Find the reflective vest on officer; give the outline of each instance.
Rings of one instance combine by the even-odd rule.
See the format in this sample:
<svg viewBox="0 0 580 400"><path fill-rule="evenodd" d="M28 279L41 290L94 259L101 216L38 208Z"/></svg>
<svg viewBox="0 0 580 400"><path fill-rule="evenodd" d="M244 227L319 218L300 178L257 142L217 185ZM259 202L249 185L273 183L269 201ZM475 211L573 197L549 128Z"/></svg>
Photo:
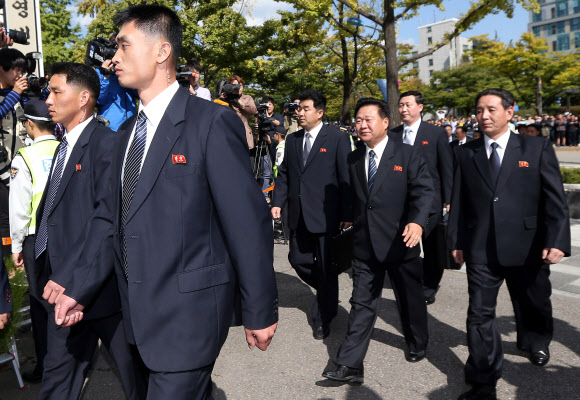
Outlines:
<svg viewBox="0 0 580 400"><path fill-rule="evenodd" d="M31 217L28 228L36 228L36 213L42 197L46 184L48 180L55 152L60 142L56 140L49 139L38 142L28 147L21 148L17 153L21 155L28 166L32 179L32 200L30 212Z"/></svg>

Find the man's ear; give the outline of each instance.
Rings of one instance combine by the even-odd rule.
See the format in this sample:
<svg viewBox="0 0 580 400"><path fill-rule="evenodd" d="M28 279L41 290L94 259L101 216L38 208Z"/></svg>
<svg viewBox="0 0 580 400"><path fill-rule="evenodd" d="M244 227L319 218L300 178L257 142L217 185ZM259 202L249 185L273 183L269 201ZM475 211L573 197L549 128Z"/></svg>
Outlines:
<svg viewBox="0 0 580 400"><path fill-rule="evenodd" d="M171 43L167 42L162 42L159 47L159 49L157 57L157 61L160 65L161 64L167 61L170 57L172 53Z"/></svg>

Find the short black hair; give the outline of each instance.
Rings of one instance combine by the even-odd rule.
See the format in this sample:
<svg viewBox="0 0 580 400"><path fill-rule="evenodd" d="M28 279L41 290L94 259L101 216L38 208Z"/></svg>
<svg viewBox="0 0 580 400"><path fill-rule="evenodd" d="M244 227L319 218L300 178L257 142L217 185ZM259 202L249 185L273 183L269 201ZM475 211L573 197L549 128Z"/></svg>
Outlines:
<svg viewBox="0 0 580 400"><path fill-rule="evenodd" d="M513 94L509 91L505 89L497 88L490 88L484 90L478 94L476 98L475 103L476 108L479 101L481 97L490 95L500 97L502 101L502 105L505 110L515 105L515 98Z"/></svg>
<svg viewBox="0 0 580 400"><path fill-rule="evenodd" d="M26 69L26 61L25 57L23 53L16 49L6 47L1 49L0 50L0 65L4 71L8 71L14 68Z"/></svg>
<svg viewBox="0 0 580 400"><path fill-rule="evenodd" d="M198 71L201 72L201 66L197 59L194 57L193 57L187 61L187 66L190 68Z"/></svg>
<svg viewBox="0 0 580 400"><path fill-rule="evenodd" d="M467 130L465 126L458 126L456 127L456 131L457 133L457 129L460 129L464 132L462 133L467 133Z"/></svg>
<svg viewBox="0 0 580 400"><path fill-rule="evenodd" d="M120 28L127 23L134 22L137 28L146 34L162 37L170 43L172 48L172 59L174 64L177 64L183 41L183 30L181 22L177 14L172 10L164 6L158 5L147 5L143 4L131 6L119 12L114 18L114 24Z"/></svg>
<svg viewBox="0 0 580 400"><path fill-rule="evenodd" d="M100 93L100 82L99 77L95 70L89 66L84 64L69 62L59 62L52 65L51 71L53 75L61 74L66 76L66 83L73 86L77 86L85 90L88 90L91 95L91 97L94 101L96 103Z"/></svg>
<svg viewBox="0 0 580 400"><path fill-rule="evenodd" d="M401 93L399 97L399 101L404 97L410 96L414 96L415 100L417 104L424 104L424 99L421 92L417 91L407 91L402 93Z"/></svg>
<svg viewBox="0 0 580 400"><path fill-rule="evenodd" d="M280 135L281 137L285 139L287 134L286 132L275 131L274 134L275 135Z"/></svg>
<svg viewBox="0 0 580 400"><path fill-rule="evenodd" d="M326 106L327 100L323 93L317 90L306 90L299 95L298 98L301 101L308 100L312 100L314 105L315 109L319 110L326 111Z"/></svg>
<svg viewBox="0 0 580 400"><path fill-rule="evenodd" d="M31 120L38 128L39 130L44 131L49 131L53 134L56 124L56 123L51 121L35 120Z"/></svg>
<svg viewBox="0 0 580 400"><path fill-rule="evenodd" d="M275 101L274 100L271 96L264 96L262 99L262 103L265 103L270 102L275 105Z"/></svg>
<svg viewBox="0 0 580 400"><path fill-rule="evenodd" d="M379 99L371 98L361 98L356 104L354 114L355 118L361 108L367 106L373 105L377 107L379 114L381 118L389 118L389 111L388 106L386 102Z"/></svg>

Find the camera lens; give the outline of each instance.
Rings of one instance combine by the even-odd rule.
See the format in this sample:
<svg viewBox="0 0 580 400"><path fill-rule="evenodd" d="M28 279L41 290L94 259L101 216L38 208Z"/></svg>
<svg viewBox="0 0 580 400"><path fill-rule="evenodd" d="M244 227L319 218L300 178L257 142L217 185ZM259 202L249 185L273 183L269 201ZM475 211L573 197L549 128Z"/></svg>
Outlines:
<svg viewBox="0 0 580 400"><path fill-rule="evenodd" d="M26 35L26 33L22 31L13 30L7 29L6 31L7 35L9 35L11 39L13 39L14 43L22 44L26 44L28 43Z"/></svg>

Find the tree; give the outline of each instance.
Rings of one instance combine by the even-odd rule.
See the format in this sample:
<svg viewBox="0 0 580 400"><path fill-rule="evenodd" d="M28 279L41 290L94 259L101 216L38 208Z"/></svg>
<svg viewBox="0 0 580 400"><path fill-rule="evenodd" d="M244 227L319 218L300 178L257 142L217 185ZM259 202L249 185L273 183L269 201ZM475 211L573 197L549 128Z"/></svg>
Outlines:
<svg viewBox="0 0 580 400"><path fill-rule="evenodd" d="M434 5L443 10L443 0L383 0L381 7L375 7L373 3L360 3L355 0L337 0L369 21L381 32L380 40L374 40L364 33L358 33L352 28L343 25L340 27L355 35L363 42L367 42L383 50L384 54L386 71L388 96L387 100L392 118L393 127L400 123L398 112L398 73L401 68L423 57L431 54L480 21L487 15L504 12L510 19L513 15L514 7L514 0L473 0L468 10L459 19L453 31L445 36L444 40L439 43L434 43L431 49L413 56L407 57L403 60L397 59L396 24L401 21L409 19L419 14L421 7L428 5ZM532 9L537 12L540 8L539 2L535 0L516 0L527 9Z"/></svg>
<svg viewBox="0 0 580 400"><path fill-rule="evenodd" d="M41 16L41 30L43 46L43 57L45 65L49 66L54 63L60 61L81 61L74 56L74 47L80 40L80 34L81 30L79 26L71 26L71 12L66 9L68 5L72 4L71 0L43 0L40 2Z"/></svg>

